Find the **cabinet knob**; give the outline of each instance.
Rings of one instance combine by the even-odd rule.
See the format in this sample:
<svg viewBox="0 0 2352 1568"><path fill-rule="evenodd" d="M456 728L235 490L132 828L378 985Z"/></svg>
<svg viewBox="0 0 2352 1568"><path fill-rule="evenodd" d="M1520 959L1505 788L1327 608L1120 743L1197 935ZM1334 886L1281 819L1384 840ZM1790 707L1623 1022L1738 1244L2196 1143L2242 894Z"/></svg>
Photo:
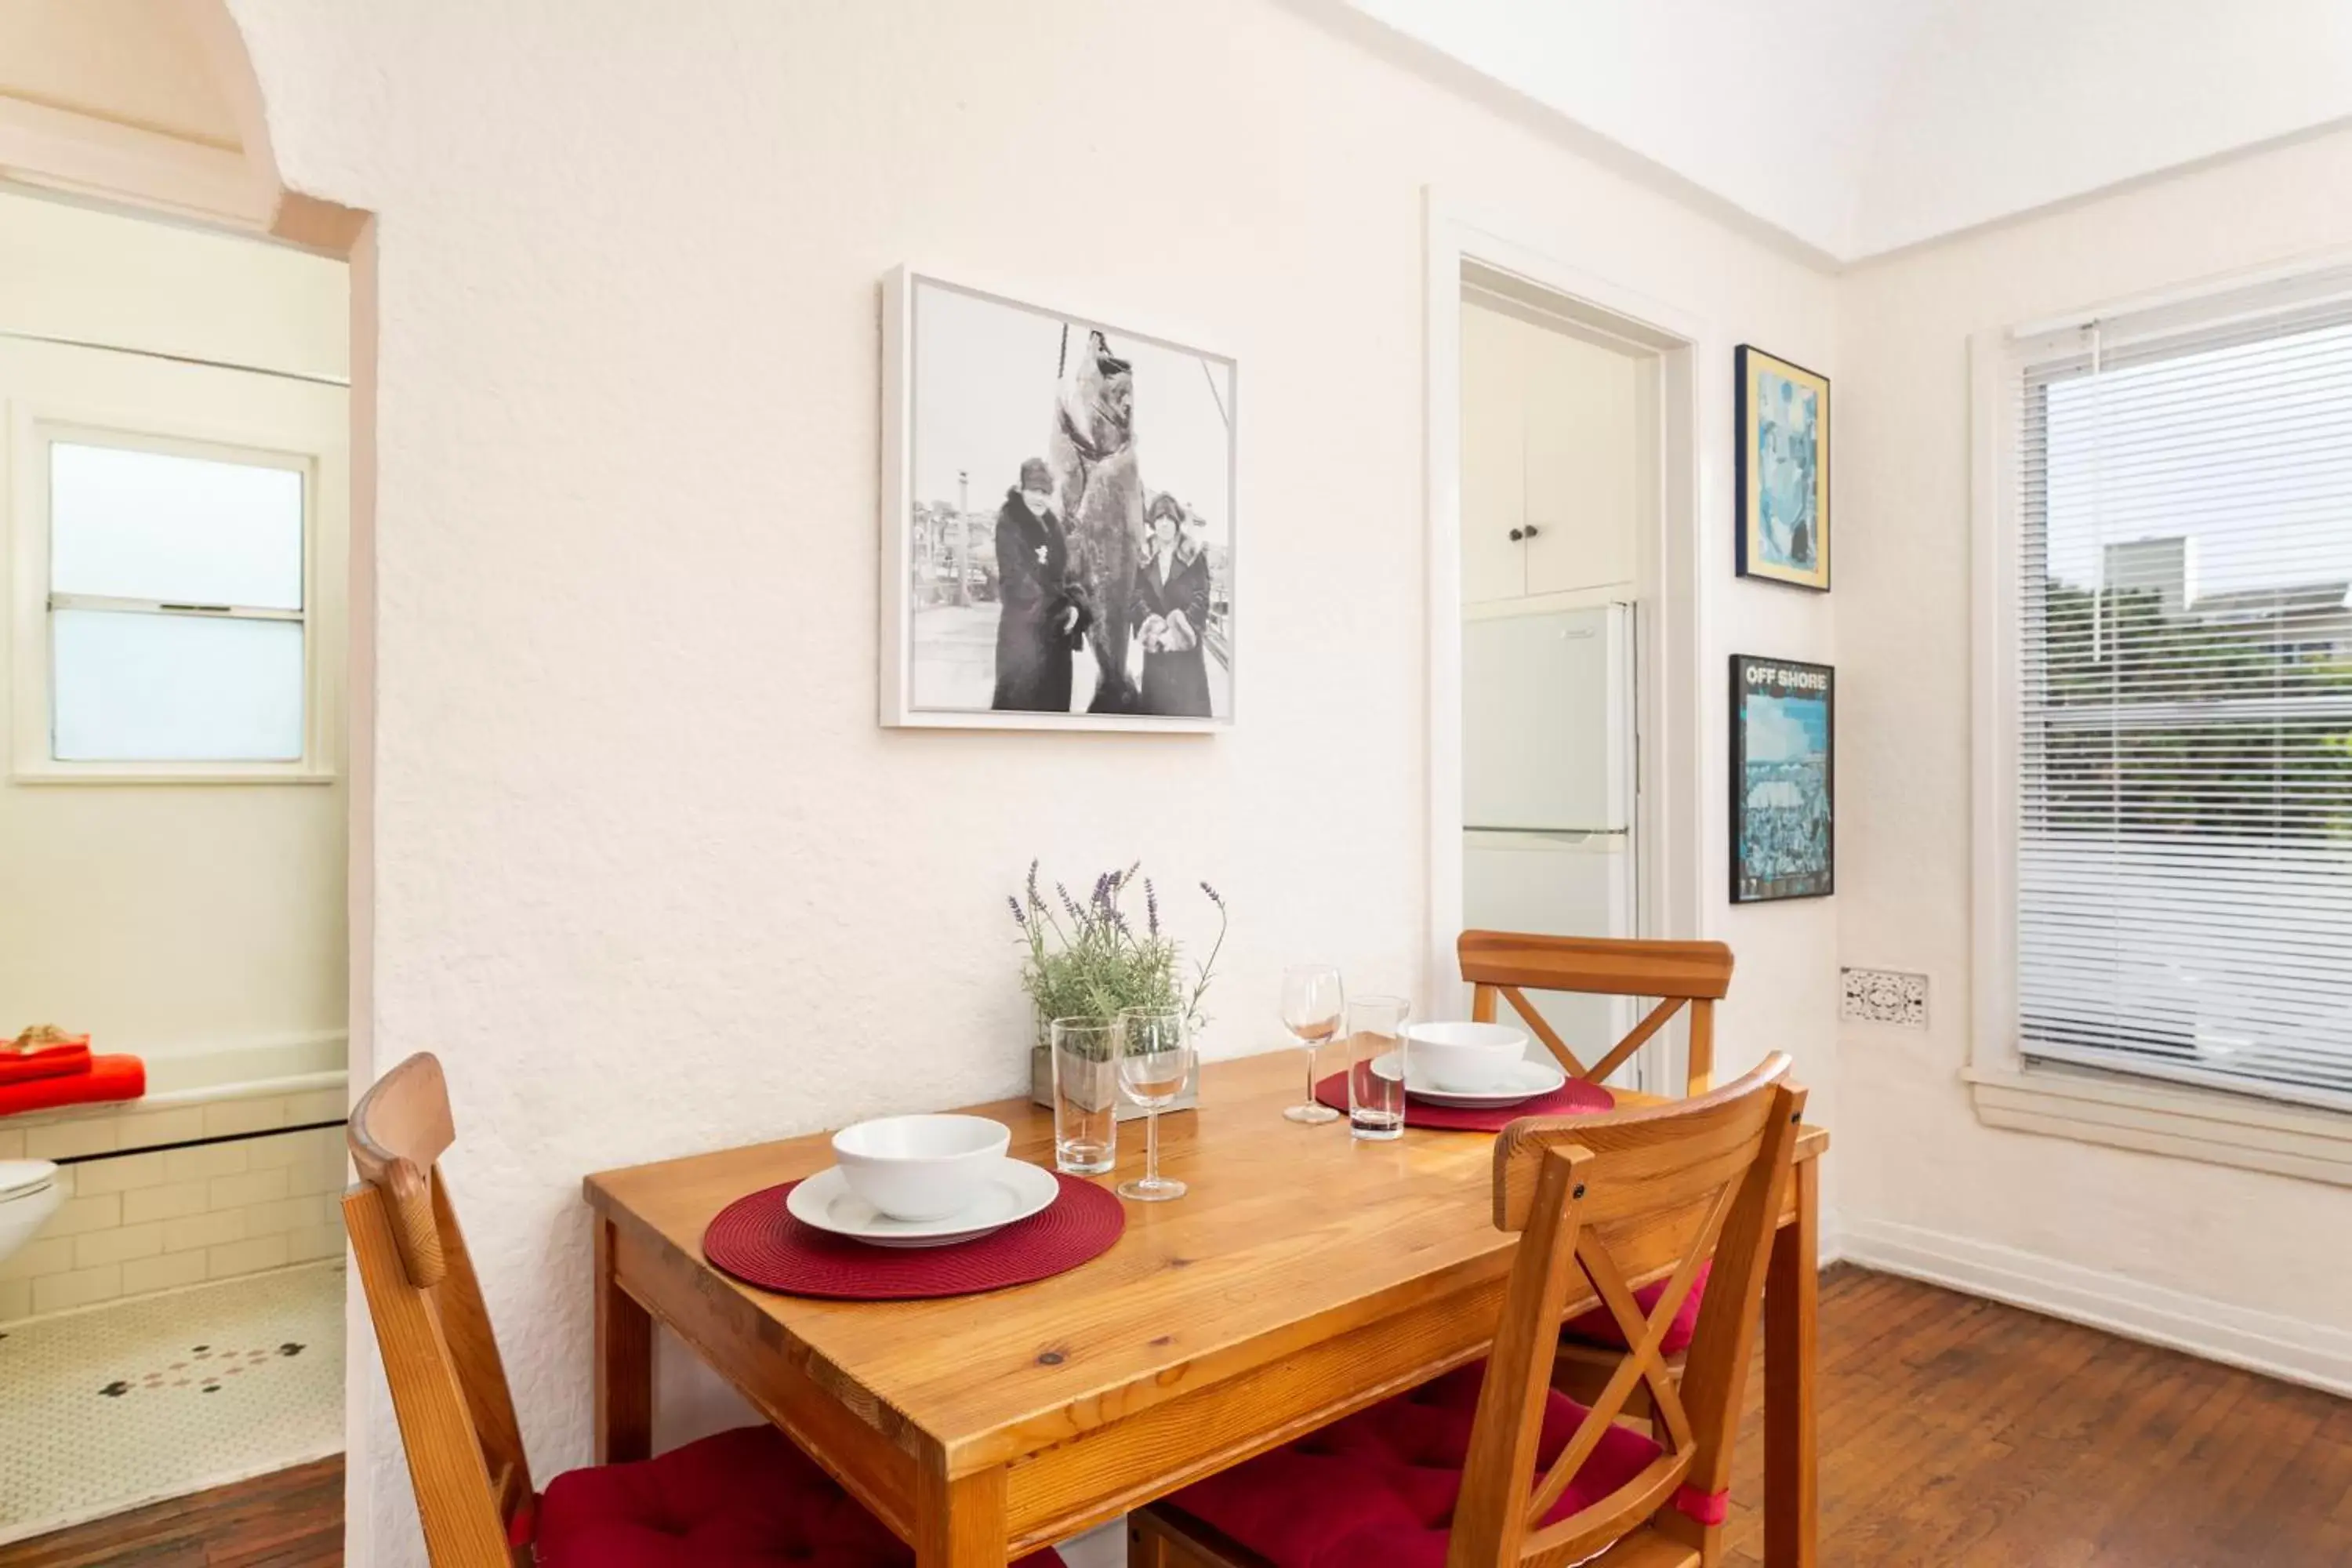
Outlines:
<svg viewBox="0 0 2352 1568"><path fill-rule="evenodd" d="M1530 524L1524 527L1524 534L1527 539L1531 540L1537 537L1539 531L1536 525Z"/></svg>
<svg viewBox="0 0 2352 1568"><path fill-rule="evenodd" d="M1509 530L1508 538L1513 542L1521 542L1527 535L1528 531L1516 527Z"/></svg>

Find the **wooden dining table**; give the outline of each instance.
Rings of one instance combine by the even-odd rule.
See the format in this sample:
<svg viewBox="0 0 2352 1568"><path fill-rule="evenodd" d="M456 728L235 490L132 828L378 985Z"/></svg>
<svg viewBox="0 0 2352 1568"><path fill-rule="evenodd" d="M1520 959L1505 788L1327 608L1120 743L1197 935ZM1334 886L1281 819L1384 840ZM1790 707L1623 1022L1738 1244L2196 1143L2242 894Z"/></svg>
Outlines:
<svg viewBox="0 0 2352 1568"><path fill-rule="evenodd" d="M834 1163L827 1135L813 1135L598 1173L584 1182L595 1221L595 1427L600 1463L646 1457L652 1440L652 1324L663 1323L912 1547L919 1568L997 1568L1486 1353L1517 1240L1491 1224L1492 1134L1412 1130L1394 1142L1358 1142L1339 1124L1296 1125L1279 1115L1301 1092L1299 1054L1285 1051L1203 1066L1198 1110L1161 1118L1161 1170L1191 1185L1181 1200L1128 1205L1124 1236L1103 1256L1056 1278L981 1295L898 1302L855 1302L776 1295L736 1281L704 1260L700 1240L715 1214L746 1193L814 1174ZM1829 1135L1805 1127L1768 1274L1765 1333L1766 1562L1774 1568L1811 1568L1815 1561L1814 1352L1819 1161ZM1052 1113L1023 1100L971 1108L1010 1125L1013 1157L1052 1164ZM1141 1164L1143 1126L1126 1124L1115 1182Z"/></svg>

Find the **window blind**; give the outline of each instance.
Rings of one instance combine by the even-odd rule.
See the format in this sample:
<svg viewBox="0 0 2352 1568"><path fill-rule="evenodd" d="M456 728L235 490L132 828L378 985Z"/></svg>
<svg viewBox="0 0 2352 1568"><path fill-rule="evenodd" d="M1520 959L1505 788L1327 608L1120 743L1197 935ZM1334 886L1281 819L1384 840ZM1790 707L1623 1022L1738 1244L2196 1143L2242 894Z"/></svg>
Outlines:
<svg viewBox="0 0 2352 1568"><path fill-rule="evenodd" d="M2013 471L2017 542L2017 1021L2023 1055L2352 1109L2352 299L2123 340L2089 326L2023 365Z"/></svg>

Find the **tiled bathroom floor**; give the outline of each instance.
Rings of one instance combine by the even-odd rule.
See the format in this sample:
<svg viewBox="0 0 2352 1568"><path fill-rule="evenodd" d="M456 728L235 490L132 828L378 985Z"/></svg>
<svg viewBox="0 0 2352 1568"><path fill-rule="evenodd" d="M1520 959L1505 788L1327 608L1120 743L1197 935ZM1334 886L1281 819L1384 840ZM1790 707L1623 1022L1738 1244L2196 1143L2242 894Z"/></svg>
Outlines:
<svg viewBox="0 0 2352 1568"><path fill-rule="evenodd" d="M11 1542L164 1499L315 1459L341 1451L343 1427L344 1267L336 1261L235 1279L16 1325L0 1331L0 1542Z"/></svg>

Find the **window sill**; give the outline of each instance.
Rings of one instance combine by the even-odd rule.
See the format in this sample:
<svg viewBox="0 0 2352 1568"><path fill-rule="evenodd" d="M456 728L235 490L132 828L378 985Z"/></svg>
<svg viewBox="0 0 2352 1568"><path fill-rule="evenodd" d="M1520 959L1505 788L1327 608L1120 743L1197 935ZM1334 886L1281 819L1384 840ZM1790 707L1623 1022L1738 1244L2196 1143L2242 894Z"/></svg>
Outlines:
<svg viewBox="0 0 2352 1568"><path fill-rule="evenodd" d="M1988 1069L1970 1067L1963 1071L1979 1119L1988 1125L2260 1171L2341 1185L2352 1185L2352 1117L2247 1097L2060 1068Z"/></svg>
<svg viewBox="0 0 2352 1568"><path fill-rule="evenodd" d="M89 766L18 766L10 773L11 783L22 785L176 785L278 784L316 785L335 784L340 776L336 771L291 765L259 764L242 768L235 764L183 766L178 764L148 766L96 764Z"/></svg>

